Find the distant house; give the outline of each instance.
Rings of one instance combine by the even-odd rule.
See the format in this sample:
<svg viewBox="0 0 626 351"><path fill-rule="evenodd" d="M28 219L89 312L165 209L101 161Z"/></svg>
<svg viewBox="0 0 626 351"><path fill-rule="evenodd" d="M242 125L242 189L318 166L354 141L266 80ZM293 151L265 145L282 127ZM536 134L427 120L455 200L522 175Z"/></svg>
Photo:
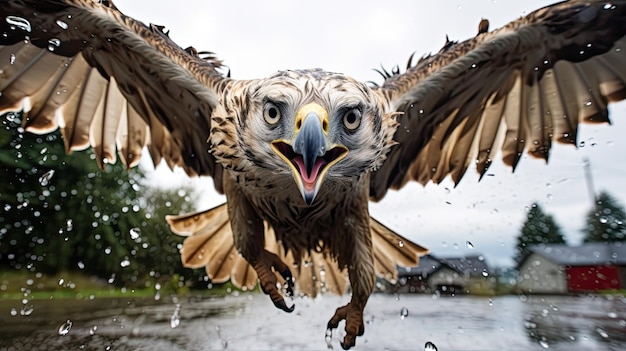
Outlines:
<svg viewBox="0 0 626 351"><path fill-rule="evenodd" d="M489 268L483 256L477 255L473 256L461 257L438 258L432 255L427 255L420 258L419 265L410 269L398 268L398 275L399 277L397 289L398 292L416 292L429 293L438 292L442 294L464 294L469 293L476 294L489 293L493 291L495 287L495 280L492 276Z"/></svg>
<svg viewBox="0 0 626 351"><path fill-rule="evenodd" d="M519 271L517 285L518 290L524 293L547 294L560 294L590 292L604 290L626 289L626 243L590 243L575 247L568 246L563 244L547 244L530 246L528 252L518 264Z"/></svg>

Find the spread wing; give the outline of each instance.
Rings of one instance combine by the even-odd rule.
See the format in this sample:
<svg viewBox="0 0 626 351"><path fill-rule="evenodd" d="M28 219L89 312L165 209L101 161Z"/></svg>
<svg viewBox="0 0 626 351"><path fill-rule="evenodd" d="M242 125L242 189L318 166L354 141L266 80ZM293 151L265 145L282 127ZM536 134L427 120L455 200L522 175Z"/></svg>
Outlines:
<svg viewBox="0 0 626 351"><path fill-rule="evenodd" d="M227 80L217 71L221 63L210 55L203 58L192 48L184 50L177 46L158 25L147 26L120 13L110 1L72 0L0 1L0 112L24 110L23 122L25 129L34 132L44 133L61 127L67 152L92 146L100 164L115 162L117 153L128 168L138 163L145 145L156 165L163 159L171 166L181 166L189 175L207 175L220 178L223 170L208 152L207 139L209 135L211 113L217 104L219 90ZM215 180L216 187L221 191L221 181Z"/></svg>
<svg viewBox="0 0 626 351"><path fill-rule="evenodd" d="M474 163L482 176L500 149L504 163L515 168L524 151L547 161L552 141L575 144L578 124L582 122L609 122L606 104L626 98L626 1L569 1L540 9L493 32L486 31L486 23L482 22L477 36L462 43L448 42L438 54L422 58L416 65L408 67L405 73L394 72L386 74L385 83L377 89L392 111L402 113L398 117L399 127L393 139L399 143L391 151L382 167L371 175L371 199L380 200L389 188L399 189L411 179L424 184L430 181L439 182L449 175L455 183L459 181L469 166Z"/></svg>

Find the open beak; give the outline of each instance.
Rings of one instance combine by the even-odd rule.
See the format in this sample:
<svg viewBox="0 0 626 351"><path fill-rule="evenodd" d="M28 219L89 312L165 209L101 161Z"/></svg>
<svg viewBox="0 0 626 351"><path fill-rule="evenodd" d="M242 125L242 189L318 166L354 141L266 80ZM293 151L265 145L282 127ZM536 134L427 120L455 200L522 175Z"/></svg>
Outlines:
<svg viewBox="0 0 626 351"><path fill-rule="evenodd" d="M307 205L312 204L330 167L347 155L348 150L345 146L329 144L327 137L329 121L327 111L318 104L312 103L304 106L297 112L295 122L295 135L291 141L283 140L275 140L271 142L271 147L290 167L302 196Z"/></svg>

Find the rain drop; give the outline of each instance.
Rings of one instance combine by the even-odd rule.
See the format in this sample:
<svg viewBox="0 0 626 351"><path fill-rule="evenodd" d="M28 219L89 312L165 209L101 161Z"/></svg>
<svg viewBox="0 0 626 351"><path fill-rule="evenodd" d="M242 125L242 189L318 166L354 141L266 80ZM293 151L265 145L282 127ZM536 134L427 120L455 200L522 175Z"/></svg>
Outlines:
<svg viewBox="0 0 626 351"><path fill-rule="evenodd" d="M332 343L331 345L332 339L332 328L331 330L330 328L326 330L325 335L325 340L327 344L328 349L332 349Z"/></svg>
<svg viewBox="0 0 626 351"><path fill-rule="evenodd" d="M120 262L120 266L123 268L130 266L130 260L129 262L128 258L126 258Z"/></svg>
<svg viewBox="0 0 626 351"><path fill-rule="evenodd" d="M140 238L140 229L138 228L133 228L129 231L131 239L136 240Z"/></svg>
<svg viewBox="0 0 626 351"><path fill-rule="evenodd" d="M39 178L39 182L41 186L46 186L48 185L50 180L54 175L55 171L53 170L49 170Z"/></svg>
<svg viewBox="0 0 626 351"><path fill-rule="evenodd" d="M16 54L11 53L10 56L9 62L11 65L15 63L16 56L14 55Z"/></svg>
<svg viewBox="0 0 626 351"><path fill-rule="evenodd" d="M172 329L173 329L179 326L180 322L180 314L179 316L180 308L180 304L176 304L176 307L171 317L170 321L170 325Z"/></svg>
<svg viewBox="0 0 626 351"><path fill-rule="evenodd" d="M71 320L68 319L64 324L59 327L58 334L62 336L67 335L69 332L72 326L72 324Z"/></svg>
<svg viewBox="0 0 626 351"><path fill-rule="evenodd" d="M466 241L466 244L469 249L474 249L474 245L469 241Z"/></svg>
<svg viewBox="0 0 626 351"><path fill-rule="evenodd" d="M438 351L438 350L435 344L429 341L425 343L424 347L424 351Z"/></svg>
<svg viewBox="0 0 626 351"><path fill-rule="evenodd" d="M68 29L68 25L67 23L60 20L57 20L56 23L59 27L65 30Z"/></svg>
<svg viewBox="0 0 626 351"><path fill-rule="evenodd" d="M404 243L401 239L399 242L398 240L398 245L400 248L404 247Z"/></svg>
<svg viewBox="0 0 626 351"><path fill-rule="evenodd" d="M31 315L34 309L32 305L26 305L20 310L20 314L23 316L27 316Z"/></svg>
<svg viewBox="0 0 626 351"><path fill-rule="evenodd" d="M405 307L403 307L400 312L400 315L401 319L405 319L409 314L409 310Z"/></svg>
<svg viewBox="0 0 626 351"><path fill-rule="evenodd" d="M23 18L15 16L7 16L6 18L6 22L11 25L21 29L28 32L31 32L31 25L29 21Z"/></svg>
<svg viewBox="0 0 626 351"><path fill-rule="evenodd" d="M486 277L490 274L485 270L483 270L482 272L482 276Z"/></svg>
<svg viewBox="0 0 626 351"><path fill-rule="evenodd" d="M96 332L98 328L97 326L93 326L92 328L91 326L89 333L90 335L94 335Z"/></svg>

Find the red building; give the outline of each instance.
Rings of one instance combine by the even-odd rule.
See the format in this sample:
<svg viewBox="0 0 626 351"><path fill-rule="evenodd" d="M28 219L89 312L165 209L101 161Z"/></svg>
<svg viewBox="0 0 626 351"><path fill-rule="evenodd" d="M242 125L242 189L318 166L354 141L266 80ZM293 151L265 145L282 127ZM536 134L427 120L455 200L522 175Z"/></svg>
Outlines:
<svg viewBox="0 0 626 351"><path fill-rule="evenodd" d="M626 289L626 243L618 242L614 243L589 243L574 247L561 244L534 245L529 248L528 252L518 266L519 275L517 285L519 290L526 293L551 294L576 293Z"/></svg>

